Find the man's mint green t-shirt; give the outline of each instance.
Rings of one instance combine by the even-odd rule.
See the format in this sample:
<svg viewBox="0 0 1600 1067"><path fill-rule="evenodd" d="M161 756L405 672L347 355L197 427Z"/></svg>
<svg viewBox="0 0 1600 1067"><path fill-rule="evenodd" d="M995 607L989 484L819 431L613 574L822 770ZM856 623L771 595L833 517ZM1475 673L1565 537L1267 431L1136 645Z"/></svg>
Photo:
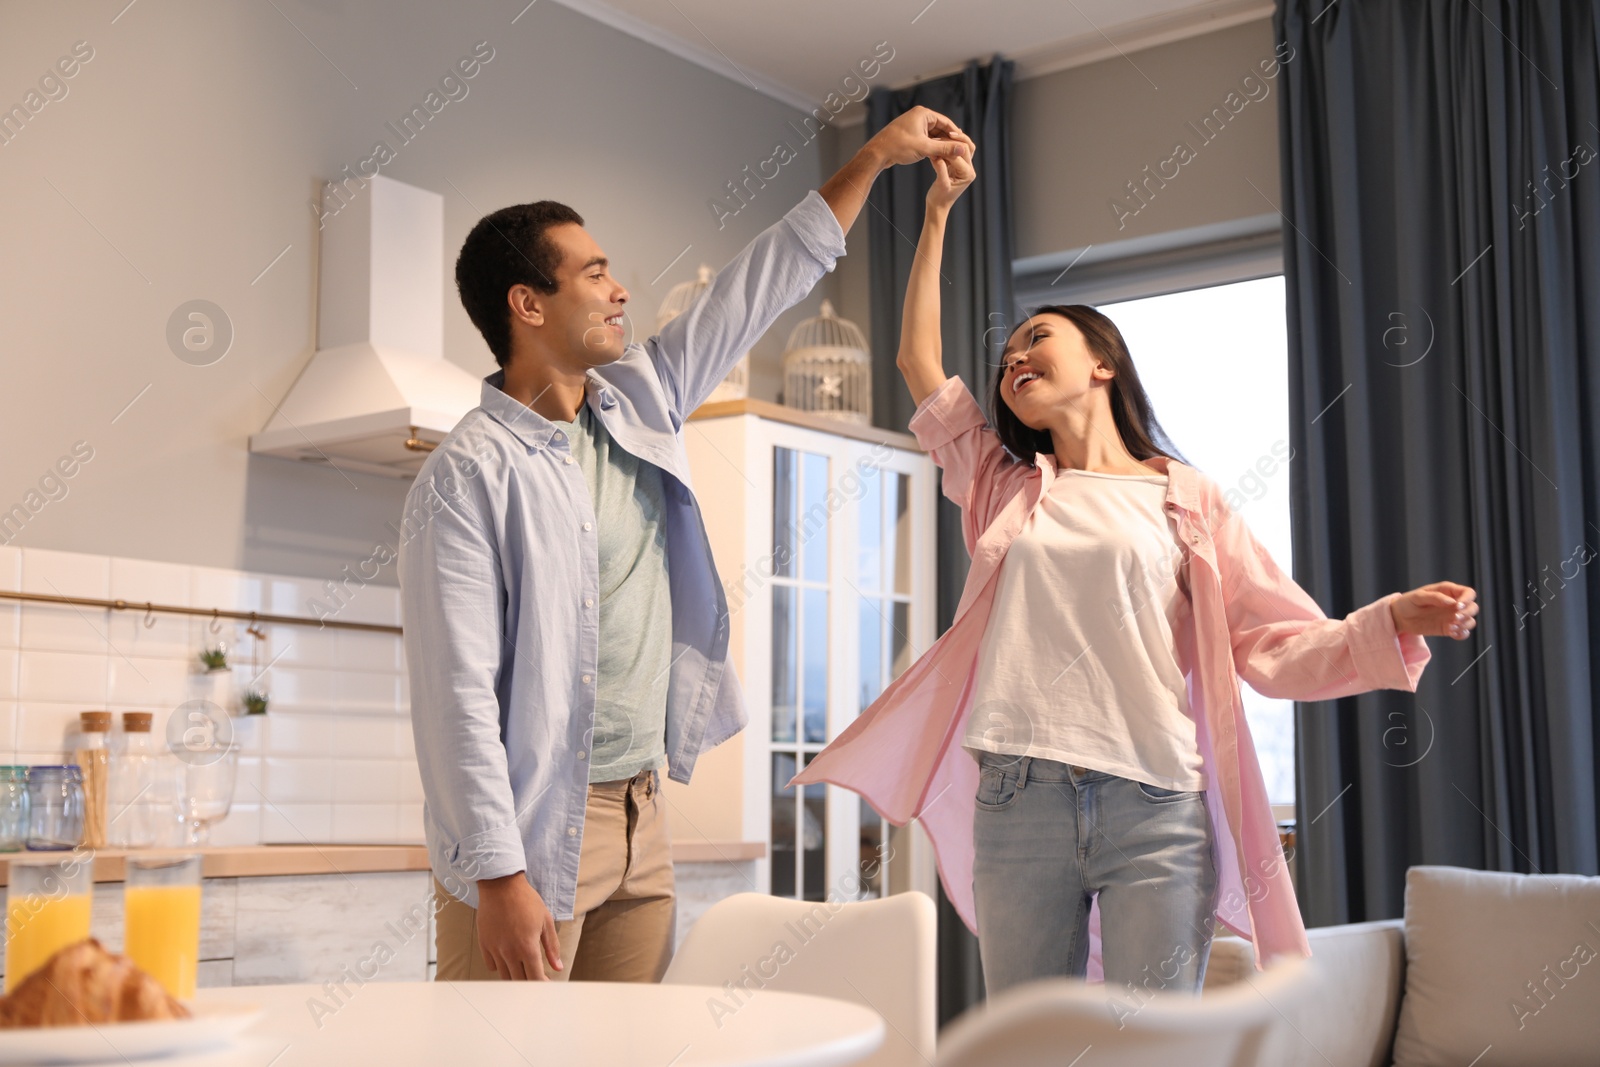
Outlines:
<svg viewBox="0 0 1600 1067"><path fill-rule="evenodd" d="M589 782L626 779L645 769L659 768L665 764L665 719L671 657L671 610L661 470L618 447L585 403L574 422L551 421L567 436L572 457L582 471L594 505L599 561L599 635L595 721L589 755Z"/></svg>

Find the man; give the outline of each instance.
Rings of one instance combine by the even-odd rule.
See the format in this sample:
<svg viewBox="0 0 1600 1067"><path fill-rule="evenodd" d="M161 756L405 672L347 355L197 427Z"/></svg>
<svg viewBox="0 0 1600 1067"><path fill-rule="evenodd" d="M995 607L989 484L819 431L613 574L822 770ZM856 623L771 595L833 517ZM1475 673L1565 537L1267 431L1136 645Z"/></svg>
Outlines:
<svg viewBox="0 0 1600 1067"><path fill-rule="evenodd" d="M408 497L399 566L413 724L426 803L424 821L437 895L438 978L659 980L671 956L674 918L673 877L657 771L688 783L697 757L742 729L747 720L737 680L727 664L729 616L689 477L682 423L781 312L802 299L837 259L874 178L888 166L971 152L971 141L945 117L919 107L877 133L835 176L758 237L718 275L696 303L643 345L624 345L621 320L628 296L574 210L549 201L503 209L479 220L463 246L455 271L462 301L502 369L484 381L481 401L426 460Z"/></svg>

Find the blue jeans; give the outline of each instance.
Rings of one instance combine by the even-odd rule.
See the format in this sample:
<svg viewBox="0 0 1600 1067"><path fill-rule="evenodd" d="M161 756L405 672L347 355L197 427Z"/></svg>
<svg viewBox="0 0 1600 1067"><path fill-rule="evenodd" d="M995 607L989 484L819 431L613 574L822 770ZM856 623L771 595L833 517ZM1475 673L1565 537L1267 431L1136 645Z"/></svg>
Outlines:
<svg viewBox="0 0 1600 1067"><path fill-rule="evenodd" d="M1089 949L1088 924L1091 899L1098 893L1101 922L1101 950L1107 991L1200 990L1210 947L1218 882L1205 793L1172 791L1048 759L980 752L980 782L976 799L974 888L983 973L989 996L1038 977L1085 976Z"/></svg>

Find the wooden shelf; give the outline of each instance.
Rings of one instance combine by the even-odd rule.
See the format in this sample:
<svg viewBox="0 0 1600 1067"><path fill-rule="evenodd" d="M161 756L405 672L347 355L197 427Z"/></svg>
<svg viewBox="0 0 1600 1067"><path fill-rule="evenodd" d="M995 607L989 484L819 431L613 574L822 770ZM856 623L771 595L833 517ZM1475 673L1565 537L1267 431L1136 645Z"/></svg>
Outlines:
<svg viewBox="0 0 1600 1067"><path fill-rule="evenodd" d="M430 869L426 849L419 845L340 845L274 845L213 847L174 851L193 851L202 855L202 877L212 878L426 871ZM722 842L689 840L673 842L674 863L736 862L758 859L766 854L765 842ZM93 854L95 882L122 882L128 850L107 848ZM73 857L72 851L0 853L0 885L8 885L10 864L14 859L56 856L65 861ZM155 854L156 850L141 851L141 854ZM87 850L78 854L87 857Z"/></svg>

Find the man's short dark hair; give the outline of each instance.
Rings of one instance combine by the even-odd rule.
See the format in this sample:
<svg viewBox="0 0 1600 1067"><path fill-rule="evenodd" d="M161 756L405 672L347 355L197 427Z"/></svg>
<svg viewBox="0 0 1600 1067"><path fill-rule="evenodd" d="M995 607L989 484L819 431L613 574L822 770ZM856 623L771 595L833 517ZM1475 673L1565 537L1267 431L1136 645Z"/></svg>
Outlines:
<svg viewBox="0 0 1600 1067"><path fill-rule="evenodd" d="M505 368L511 356L511 316L506 294L514 285L523 284L543 294L557 292L556 275L562 252L547 236L548 227L566 223L583 225L582 216L564 204L549 200L503 208L480 219L466 238L455 265L456 285L465 310L482 334L498 364Z"/></svg>

